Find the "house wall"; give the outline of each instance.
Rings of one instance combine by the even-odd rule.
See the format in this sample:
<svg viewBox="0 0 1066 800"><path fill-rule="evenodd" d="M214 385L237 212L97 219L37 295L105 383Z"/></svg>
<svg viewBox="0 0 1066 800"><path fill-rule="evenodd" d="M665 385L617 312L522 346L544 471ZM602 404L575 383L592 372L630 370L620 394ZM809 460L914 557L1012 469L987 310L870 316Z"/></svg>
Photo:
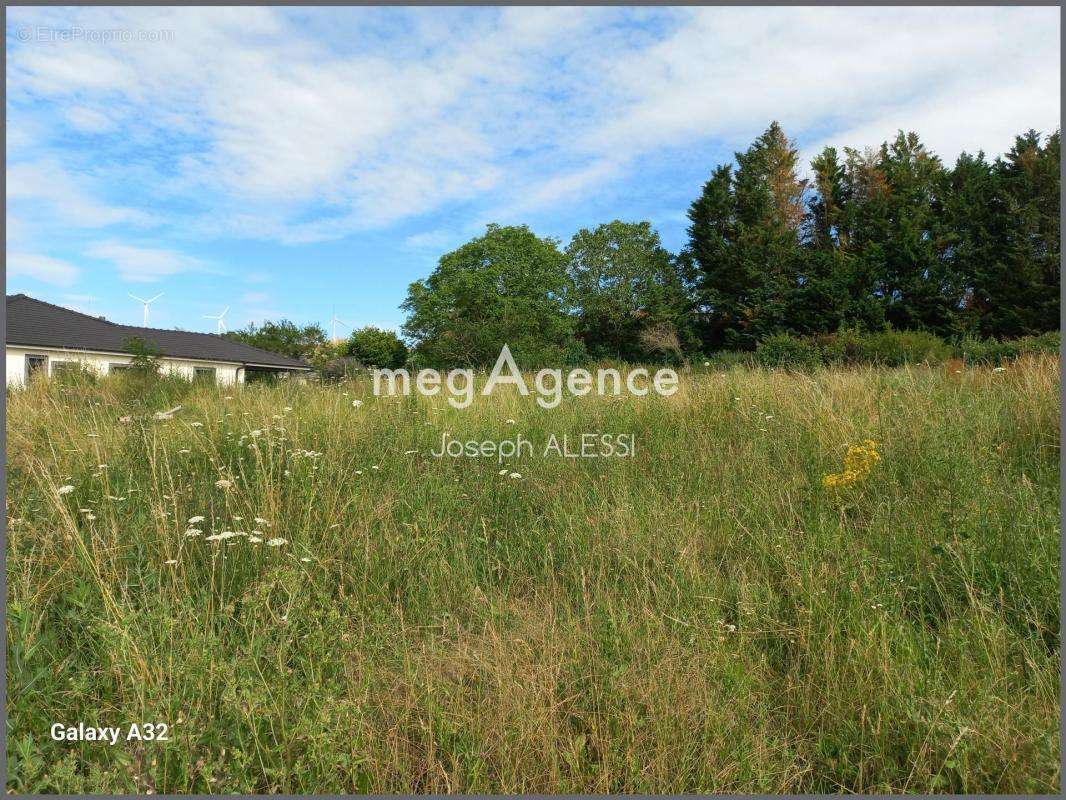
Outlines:
<svg viewBox="0 0 1066 800"><path fill-rule="evenodd" d="M133 358L129 355L110 354L95 352L66 350L55 348L34 348L6 346L6 382L9 387L22 385L25 380L26 368L25 355L30 354L48 355L49 360L48 369L51 376L53 364L57 361L76 361L100 375L109 374L111 363L130 363ZM230 385L244 382L244 369L233 363L167 358L160 358L161 368L164 373L177 374L189 380L193 379L195 367L214 367L216 371L216 380L219 385Z"/></svg>

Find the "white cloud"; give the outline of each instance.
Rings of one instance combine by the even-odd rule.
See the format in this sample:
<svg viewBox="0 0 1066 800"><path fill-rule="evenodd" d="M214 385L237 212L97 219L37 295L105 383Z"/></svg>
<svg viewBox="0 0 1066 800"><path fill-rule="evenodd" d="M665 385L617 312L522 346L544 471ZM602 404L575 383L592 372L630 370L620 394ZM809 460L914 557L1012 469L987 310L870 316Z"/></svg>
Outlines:
<svg viewBox="0 0 1066 800"><path fill-rule="evenodd" d="M774 118L793 136L830 128L855 147L877 146L899 128L916 129L932 148L951 160L963 148L1003 151L1011 145L1012 135L1029 126L1055 128L1060 124L1058 9L833 8L735 9L692 9L685 24L657 44L623 59L603 58L602 68L617 109L599 126L585 131L580 144L590 152L616 151L634 154L711 135L744 146Z"/></svg>
<svg viewBox="0 0 1066 800"><path fill-rule="evenodd" d="M404 241L404 247L413 250L426 250L434 252L444 252L456 244L456 235L454 230L442 228L425 231L408 236Z"/></svg>
<svg viewBox="0 0 1066 800"><path fill-rule="evenodd" d="M59 286L70 286L76 283L80 273L79 268L64 260L28 253L8 253L6 260L7 278L28 278Z"/></svg>
<svg viewBox="0 0 1066 800"><path fill-rule="evenodd" d="M89 108L82 106L73 106L66 111L66 118L78 130L88 133L101 133L111 130L114 126L114 122L105 111L97 108Z"/></svg>
<svg viewBox="0 0 1066 800"><path fill-rule="evenodd" d="M174 31L168 41L33 43L8 50L8 92L16 108L53 103L68 126L84 134L107 132L127 144L109 170L74 179L54 162L14 165L8 180L9 199L46 201L74 225L147 224L155 216L95 200L89 184L106 187L123 180L148 201L174 201L179 208L167 220L203 236L240 235L295 244L330 239L473 201L516 212L573 203L625 178L647 154L673 147L744 146L774 118L803 142L877 145L900 127L917 129L929 145L950 160L962 149L1005 150L1020 129L1059 125L1059 11L1051 8L961 9L750 8L648 9L545 8L301 11L245 8L11 9L11 23Z"/></svg>
<svg viewBox="0 0 1066 800"><path fill-rule="evenodd" d="M37 216L47 214L79 227L93 228L122 223L144 224L150 219L148 214L132 208L108 205L93 198L82 185L83 181L75 178L55 160L46 160L32 163L15 163L8 166L6 184L8 203L17 208L30 208L35 210Z"/></svg>
<svg viewBox="0 0 1066 800"><path fill-rule="evenodd" d="M89 256L112 263L123 279L136 282L156 282L165 277L189 271L209 271L210 267L201 261L175 251L129 245L113 241L105 241L92 244L85 250Z"/></svg>

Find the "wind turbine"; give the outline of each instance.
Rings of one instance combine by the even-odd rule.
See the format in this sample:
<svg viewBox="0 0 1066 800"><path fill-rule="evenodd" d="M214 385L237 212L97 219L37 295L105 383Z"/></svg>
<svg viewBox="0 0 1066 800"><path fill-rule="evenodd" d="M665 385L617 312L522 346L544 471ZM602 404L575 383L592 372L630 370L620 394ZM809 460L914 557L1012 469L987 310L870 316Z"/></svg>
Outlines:
<svg viewBox="0 0 1066 800"><path fill-rule="evenodd" d="M217 333L221 334L225 332L225 326L223 320L230 307L228 306L218 315L203 315L204 318L217 320Z"/></svg>
<svg viewBox="0 0 1066 800"><path fill-rule="evenodd" d="M336 343L338 341L337 334L337 325L338 323L350 329L352 326L337 317L334 309L332 317L330 321L332 325L332 342Z"/></svg>
<svg viewBox="0 0 1066 800"><path fill-rule="evenodd" d="M164 294L160 293L150 299L146 300L131 294L128 295L133 299L143 304L144 307L143 312L143 323L144 327L147 327L149 322L149 305Z"/></svg>

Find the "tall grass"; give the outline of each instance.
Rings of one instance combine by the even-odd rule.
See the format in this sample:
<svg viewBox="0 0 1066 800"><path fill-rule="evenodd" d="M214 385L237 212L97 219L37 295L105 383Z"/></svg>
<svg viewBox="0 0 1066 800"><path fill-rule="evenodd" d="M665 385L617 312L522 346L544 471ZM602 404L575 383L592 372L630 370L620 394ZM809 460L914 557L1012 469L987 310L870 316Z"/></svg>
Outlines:
<svg viewBox="0 0 1066 800"><path fill-rule="evenodd" d="M927 368L819 370L809 375L745 369L687 375L675 397L570 398L554 411L502 390L459 411L438 398L375 398L366 385L160 389L152 397L118 383L36 387L8 396L8 789L23 792L1054 792L1059 790L1059 368L1047 357L1017 363L1005 371ZM629 459L535 457L500 465L495 460L432 458L444 431L464 440L525 436L541 447L550 434L634 433L637 453ZM51 741L51 723L169 722L170 742L108 745ZM822 486L851 443L877 439L882 457L866 479L841 492ZM168 420L152 416L178 402L183 406ZM208 541L223 530L247 535Z"/></svg>

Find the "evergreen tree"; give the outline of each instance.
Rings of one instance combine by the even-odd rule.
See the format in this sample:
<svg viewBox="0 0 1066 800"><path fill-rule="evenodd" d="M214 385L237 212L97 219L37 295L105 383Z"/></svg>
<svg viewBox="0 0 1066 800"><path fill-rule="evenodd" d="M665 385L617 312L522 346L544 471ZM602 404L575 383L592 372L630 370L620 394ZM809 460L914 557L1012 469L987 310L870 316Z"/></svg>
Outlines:
<svg viewBox="0 0 1066 800"><path fill-rule="evenodd" d="M701 337L706 347L749 347L768 334L779 332L810 334L832 332L840 328L926 330L948 337L970 331L986 336L1013 337L1058 329L1060 268L1059 189L1060 134L1056 132L1043 141L1033 130L1017 138L1009 154L990 164L982 154L961 156L953 169L946 169L913 133L901 133L875 150L845 149L843 162L835 149L827 148L812 160L812 187L797 177L796 151L775 122L745 152L736 154L736 168L718 166L689 210L689 240L679 260L690 270Z"/></svg>
<svg viewBox="0 0 1066 800"><path fill-rule="evenodd" d="M1041 147L1039 135L1031 131L1018 137L1010 153L990 164L980 152L976 157L962 153L953 171L946 205L951 235L951 258L965 281L967 292L962 315L967 329L982 336L1010 338L1057 329L1059 320L1060 243L1059 214L1059 135L1056 131Z"/></svg>
<svg viewBox="0 0 1066 800"><path fill-rule="evenodd" d="M745 152L736 154L737 168L735 176L728 167L719 167L689 210L689 243L685 255L695 267L698 301L705 320L706 345L710 347L724 346L750 349L765 335L792 328L791 303L804 258L799 236L804 218L805 182L797 176L798 152L775 121Z"/></svg>
<svg viewBox="0 0 1066 800"><path fill-rule="evenodd" d="M846 184L850 207L845 225L850 250L859 261L858 269L873 280L874 294L882 305L887 323L898 329L923 329L947 336L959 331L959 315L964 289L963 279L953 268L949 254L949 239L944 217L942 196L948 184L948 176L937 157L926 150L915 134L900 132L892 144L884 143L876 154L847 150Z"/></svg>
<svg viewBox="0 0 1066 800"><path fill-rule="evenodd" d="M736 238L736 215L732 187L733 178L731 165L720 165L704 185L701 195L691 205L689 211L688 244L680 256L688 278L695 288L695 311L697 330L702 341L711 349L721 346L727 330L731 327L740 302L739 295L741 287L731 280L735 273L733 266L733 244Z"/></svg>
<svg viewBox="0 0 1066 800"><path fill-rule="evenodd" d="M1006 272L980 276L976 285L988 306L984 329L990 336L1011 337L1058 329L1060 312L1061 246L1060 231L1060 133L1056 130L1041 147L1039 134L1032 130L1018 138L1004 159L997 160L996 170L1002 183L1007 215L1012 222L1006 259Z"/></svg>
<svg viewBox="0 0 1066 800"><path fill-rule="evenodd" d="M810 162L814 180L815 195L811 198L808 209L806 238L810 246L818 250L839 250L845 248L847 244L843 226L843 212L846 201L845 192L845 166L840 163L837 150L831 147L827 147Z"/></svg>

